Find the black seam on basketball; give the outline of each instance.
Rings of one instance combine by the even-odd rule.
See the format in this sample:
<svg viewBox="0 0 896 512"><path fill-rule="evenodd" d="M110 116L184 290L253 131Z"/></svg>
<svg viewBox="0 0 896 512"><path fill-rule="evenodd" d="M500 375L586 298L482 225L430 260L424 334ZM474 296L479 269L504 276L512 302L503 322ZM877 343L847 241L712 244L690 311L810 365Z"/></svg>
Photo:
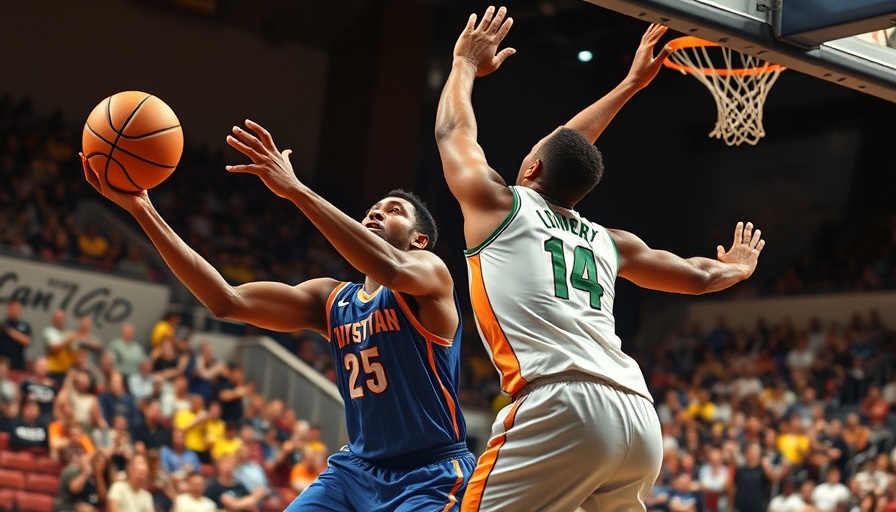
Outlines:
<svg viewBox="0 0 896 512"><path fill-rule="evenodd" d="M109 154L109 160L107 160L104 175L107 182L108 182L108 174L109 164L113 159L113 154L116 149L120 149L117 147L117 143L130 121L131 121L142 106L152 95L148 93L132 110L132 111L122 125L120 132L116 132L116 138L112 145ZM133 181L125 167L116 160L121 166L123 172L128 179L130 181L136 186L141 189L144 189ZM115 132L115 129L111 122L111 107L108 106L110 125ZM111 98L110 96L108 103L111 104ZM134 155L130 155L138 158L142 160L143 159ZM121 150L127 154L128 152Z"/></svg>
<svg viewBox="0 0 896 512"><path fill-rule="evenodd" d="M107 158L107 168L109 161L113 161L121 167L124 172L125 168L121 162L107 154L100 152L95 152L85 156L88 160L94 156L103 156ZM124 174L127 179L136 187L142 189L140 186L133 181L125 170ZM105 175L106 181L110 187L120 190L112 185L108 180L108 175L107 171Z"/></svg>
<svg viewBox="0 0 896 512"><path fill-rule="evenodd" d="M115 146L114 143L108 140L93 129L88 123L86 126L90 131L94 135L101 140L121 152L144 162L161 168L172 169L176 168L176 165L166 165L146 159L120 147Z"/></svg>
<svg viewBox="0 0 896 512"><path fill-rule="evenodd" d="M164 128L143 134L134 136L130 136L123 133L121 133L121 138L131 140L135 140L145 138L176 129L182 126L179 124L170 127Z"/></svg>

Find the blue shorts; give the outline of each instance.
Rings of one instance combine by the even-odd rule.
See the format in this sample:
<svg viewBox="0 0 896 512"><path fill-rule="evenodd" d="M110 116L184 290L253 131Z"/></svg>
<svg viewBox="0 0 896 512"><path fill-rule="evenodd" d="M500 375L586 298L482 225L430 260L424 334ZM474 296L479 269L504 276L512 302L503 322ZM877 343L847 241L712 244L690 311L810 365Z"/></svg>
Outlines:
<svg viewBox="0 0 896 512"><path fill-rule="evenodd" d="M465 451L452 458L447 458L411 470L386 469L359 458L348 451L341 451L328 458L328 468L298 497L283 512L317 511L336 512L382 512L405 511L409 512L448 511L459 511L467 483L476 466L476 460L470 452Z"/></svg>

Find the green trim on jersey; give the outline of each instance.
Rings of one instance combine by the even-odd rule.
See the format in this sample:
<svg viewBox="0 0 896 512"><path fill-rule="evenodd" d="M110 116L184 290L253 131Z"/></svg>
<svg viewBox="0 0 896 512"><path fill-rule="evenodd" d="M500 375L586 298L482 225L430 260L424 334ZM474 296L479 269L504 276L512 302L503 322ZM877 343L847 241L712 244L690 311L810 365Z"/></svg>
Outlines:
<svg viewBox="0 0 896 512"><path fill-rule="evenodd" d="M621 265L621 261L616 243L609 229L603 226L603 228L611 243L613 247L617 262L617 267L616 274L618 275Z"/></svg>
<svg viewBox="0 0 896 512"><path fill-rule="evenodd" d="M474 255L482 250L499 236L507 227L519 211L520 207L520 200L517 192L513 186L507 188L509 188L513 195L513 205L511 210L503 221L487 239L477 246L471 249L465 249L464 252L465 256L470 256Z"/></svg>

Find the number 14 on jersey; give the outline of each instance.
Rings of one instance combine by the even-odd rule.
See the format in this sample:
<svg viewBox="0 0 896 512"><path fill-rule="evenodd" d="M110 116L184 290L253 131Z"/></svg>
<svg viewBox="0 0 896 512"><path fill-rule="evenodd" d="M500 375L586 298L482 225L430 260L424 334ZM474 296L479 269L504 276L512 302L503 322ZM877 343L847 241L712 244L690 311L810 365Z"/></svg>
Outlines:
<svg viewBox="0 0 896 512"><path fill-rule="evenodd" d="M552 237L544 242L544 248L551 256L553 271L555 296L562 299L569 300L569 286L589 294L589 303L592 308L600 310L601 306L600 300L604 292L603 287L599 284L597 276L597 267L594 254L590 248L582 246L577 246L573 249L572 268L568 274L568 268L564 241L556 237Z"/></svg>

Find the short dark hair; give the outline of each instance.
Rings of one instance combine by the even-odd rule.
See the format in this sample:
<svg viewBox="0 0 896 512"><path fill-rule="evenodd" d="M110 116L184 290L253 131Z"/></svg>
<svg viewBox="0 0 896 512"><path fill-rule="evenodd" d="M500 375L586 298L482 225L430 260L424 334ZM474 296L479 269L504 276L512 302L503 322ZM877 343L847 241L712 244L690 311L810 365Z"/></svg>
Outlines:
<svg viewBox="0 0 896 512"><path fill-rule="evenodd" d="M558 201L571 205L579 201L598 184L602 176L604 168L600 151L578 131L570 128L562 127L541 143L536 155L543 165L543 173L541 181L547 195Z"/></svg>
<svg viewBox="0 0 896 512"><path fill-rule="evenodd" d="M434 219L429 211L425 202L418 196L415 193L401 189L394 189L388 193L385 197L397 197L406 200L414 206L416 223L415 229L428 237L428 242L426 249L430 250L435 247L438 237L438 230Z"/></svg>

